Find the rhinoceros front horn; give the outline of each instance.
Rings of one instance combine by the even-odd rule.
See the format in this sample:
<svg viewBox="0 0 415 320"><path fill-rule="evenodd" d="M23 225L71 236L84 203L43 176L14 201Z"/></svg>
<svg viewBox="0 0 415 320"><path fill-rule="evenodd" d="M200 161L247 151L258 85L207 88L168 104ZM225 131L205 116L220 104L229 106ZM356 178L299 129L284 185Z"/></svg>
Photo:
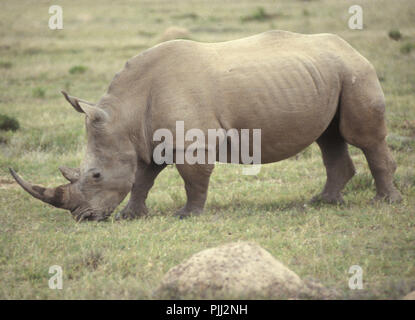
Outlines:
<svg viewBox="0 0 415 320"><path fill-rule="evenodd" d="M69 199L69 185L65 185L54 188L46 188L38 186L33 185L25 181L20 177L17 174L13 169L9 168L11 174L19 185L27 192L36 198L55 207L70 210L72 209Z"/></svg>

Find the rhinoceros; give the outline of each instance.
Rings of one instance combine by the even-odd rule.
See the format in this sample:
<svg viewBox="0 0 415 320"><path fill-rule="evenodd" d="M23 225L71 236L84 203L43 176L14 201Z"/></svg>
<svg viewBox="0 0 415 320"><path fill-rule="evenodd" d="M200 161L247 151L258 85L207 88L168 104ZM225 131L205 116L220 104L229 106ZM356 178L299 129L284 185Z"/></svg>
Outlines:
<svg viewBox="0 0 415 320"><path fill-rule="evenodd" d="M187 40L173 40L155 46L128 60L123 69L115 75L106 93L96 104L62 93L76 111L86 115L87 148L86 156L79 169L59 168L70 183L56 188L44 188L27 183L11 169L11 173L21 187L33 196L56 207L69 210L77 221L107 219L131 191L130 201L116 217L128 219L144 216L148 212L145 201L156 177L168 165L155 163L152 152L160 142L153 139L154 132L163 127L175 133L177 121L183 121L186 128L197 128L206 133L210 129L261 129L261 163L265 164L279 161L295 155L314 142L320 147L327 174L327 180L323 191L312 199L335 204L343 201L341 191L356 172L348 151L348 144L359 147L366 157L376 185L376 199L399 201L402 197L392 181L396 166L385 140L387 133L385 122L385 99L373 65L344 40L333 34L305 35L275 30L237 40L214 43L203 43ZM209 179L215 164L185 163L175 164L185 184L187 203L178 213L181 217L202 213L206 201Z"/></svg>

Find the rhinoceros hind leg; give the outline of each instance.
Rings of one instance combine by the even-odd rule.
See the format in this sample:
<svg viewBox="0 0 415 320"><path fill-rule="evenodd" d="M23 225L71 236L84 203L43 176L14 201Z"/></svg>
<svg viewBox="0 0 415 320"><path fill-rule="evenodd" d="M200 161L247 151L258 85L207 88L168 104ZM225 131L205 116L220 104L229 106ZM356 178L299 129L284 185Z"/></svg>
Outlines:
<svg viewBox="0 0 415 320"><path fill-rule="evenodd" d="M376 192L375 200L385 200L389 202L400 202L402 198L400 193L393 184L393 176L397 167L385 140L382 141L367 148L363 149L365 155L369 165L370 169L375 180L376 188L377 194Z"/></svg>
<svg viewBox="0 0 415 320"><path fill-rule="evenodd" d="M368 81L365 85L355 86L353 90L344 90L343 100L341 108L340 125L340 130L342 135L348 143L360 148L364 153L375 181L377 193L375 199L384 199L390 202L397 202L401 200L400 192L396 188L393 183L393 177L396 170L396 164L388 147L385 139L387 134L385 115L385 103L384 98L375 74L373 74L372 81Z"/></svg>
<svg viewBox="0 0 415 320"><path fill-rule="evenodd" d="M185 183L185 187L187 196L187 204L175 214L181 217L186 217L192 215L198 215L202 213L204 208L205 203L207 198L208 187L211 173L212 173L214 166L213 164L195 164L191 165L187 164L175 164L178 170Z"/></svg>
<svg viewBox="0 0 415 320"><path fill-rule="evenodd" d="M323 191L318 195L312 198L311 203L321 201L334 204L343 203L343 199L341 192L346 184L355 174L355 169L351 158L348 151L348 147L345 141L339 132L338 119L335 118L323 134L317 141L318 144L322 152L323 162L326 168L327 180Z"/></svg>
<svg viewBox="0 0 415 320"><path fill-rule="evenodd" d="M132 188L130 200L124 209L116 215L116 220L123 219L135 219L140 217L147 216L148 210L145 203L148 193L154 184L155 179L158 175L167 165L157 165L153 163L149 165L139 165L135 177L135 181Z"/></svg>

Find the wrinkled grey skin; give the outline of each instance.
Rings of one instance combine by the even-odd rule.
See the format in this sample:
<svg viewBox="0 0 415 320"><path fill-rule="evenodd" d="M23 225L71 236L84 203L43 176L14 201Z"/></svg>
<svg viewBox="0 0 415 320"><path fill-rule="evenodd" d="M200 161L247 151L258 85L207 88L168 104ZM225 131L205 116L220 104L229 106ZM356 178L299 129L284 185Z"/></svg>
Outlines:
<svg viewBox="0 0 415 320"><path fill-rule="evenodd" d="M79 112L85 114L88 143L87 153L80 169L60 168L71 184L51 189L34 186L24 181L12 170L12 174L20 185L34 197L60 208L70 210L76 220L105 220L131 191L131 198L126 207L118 214L118 218L131 219L146 215L145 199L157 176L166 166L154 164L152 156L156 143L151 139L158 128L169 129L175 138L176 121L184 121L185 131L195 127L207 134L207 129L261 129L261 156L263 164L279 161L295 155L315 141L320 147L327 173L327 181L323 191L312 200L336 203L343 202L341 191L356 172L348 151L348 144L356 146L364 152L376 184L376 199L399 201L402 197L392 182L396 166L386 143L385 99L374 68L368 61L342 39L332 34L304 35L281 31L271 31L243 39L218 43L201 43L184 40L169 41L152 48L129 60L122 71L115 76L107 92L96 105L64 94L69 103ZM178 213L182 217L202 212L206 200L209 180L214 164L185 164L175 164L186 185L187 203ZM208 150L209 146L199 146ZM186 142L185 147L192 143Z"/></svg>

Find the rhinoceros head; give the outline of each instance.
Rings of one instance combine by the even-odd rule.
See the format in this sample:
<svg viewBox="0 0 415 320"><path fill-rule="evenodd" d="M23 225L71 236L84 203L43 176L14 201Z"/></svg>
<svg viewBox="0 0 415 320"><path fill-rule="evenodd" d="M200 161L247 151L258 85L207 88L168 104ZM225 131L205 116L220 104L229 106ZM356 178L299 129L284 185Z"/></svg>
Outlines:
<svg viewBox="0 0 415 320"><path fill-rule="evenodd" d="M65 167L59 168L62 174L71 183L53 188L46 188L33 185L23 180L14 170L10 169L12 175L20 186L35 198L59 208L69 210L76 221L93 220L100 221L108 218L115 209L123 200L131 189L136 168L136 154L131 141L119 132L125 129L118 125L116 120L105 109L69 95L62 91L66 99L77 111L86 115L86 128L88 140L86 156L83 161L80 169L72 169Z"/></svg>

